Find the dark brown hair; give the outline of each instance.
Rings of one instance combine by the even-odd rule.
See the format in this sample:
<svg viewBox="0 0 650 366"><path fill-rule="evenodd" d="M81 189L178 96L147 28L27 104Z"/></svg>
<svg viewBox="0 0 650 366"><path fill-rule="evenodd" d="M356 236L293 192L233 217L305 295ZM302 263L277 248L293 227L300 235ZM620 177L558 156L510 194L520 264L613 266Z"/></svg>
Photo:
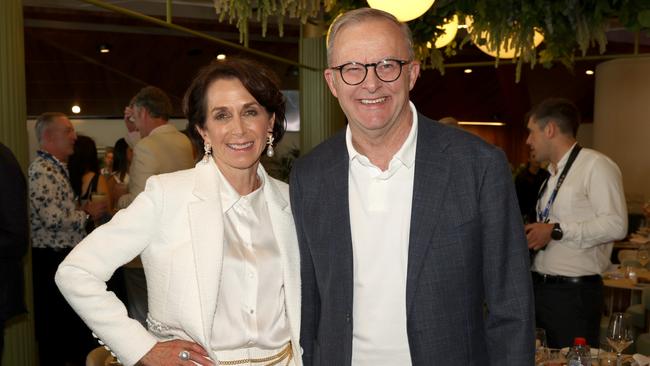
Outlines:
<svg viewBox="0 0 650 366"><path fill-rule="evenodd" d="M92 172L96 174L100 174L99 162L96 145L95 141L90 137L82 135L78 135L74 145L74 151L72 155L70 155L68 162L69 178L74 192L77 197L81 197L83 195L82 188L82 180L84 175L88 172Z"/></svg>
<svg viewBox="0 0 650 366"><path fill-rule="evenodd" d="M203 139L197 130L198 127L205 130L207 106L206 94L209 87L213 82L223 79L238 79L246 89L270 115L275 115L275 121L272 134L274 139L274 145L280 141L285 131L285 99L279 88L279 82L274 73L264 66L248 59L235 57L229 57L225 60L217 60L200 70L185 94L183 102L183 111L189 122L187 128L191 139L199 151L203 151Z"/></svg>
<svg viewBox="0 0 650 366"><path fill-rule="evenodd" d="M544 100L531 110L527 116L526 123L528 122L528 119L533 118L534 122L541 128L543 128L551 121L555 122L559 129L563 134L575 137L581 120L580 112L573 102L567 99L561 98L550 98L545 100Z"/></svg>

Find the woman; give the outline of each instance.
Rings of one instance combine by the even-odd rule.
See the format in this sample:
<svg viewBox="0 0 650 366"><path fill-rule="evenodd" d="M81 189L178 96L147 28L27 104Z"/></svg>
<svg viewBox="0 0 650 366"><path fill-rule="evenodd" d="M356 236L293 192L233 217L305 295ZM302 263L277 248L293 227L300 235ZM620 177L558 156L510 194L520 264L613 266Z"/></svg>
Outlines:
<svg viewBox="0 0 650 366"><path fill-rule="evenodd" d="M115 144L113 149L112 172L108 181L109 192L111 193L112 203L112 207L116 208L118 199L128 191L129 174L128 173L133 155L133 151L128 145L124 138L120 138Z"/></svg>
<svg viewBox="0 0 650 366"><path fill-rule="evenodd" d="M111 211L111 205L110 194L107 181L104 176L100 174L99 162L96 145L93 139L87 136L82 135L78 135L74 145L74 151L68 161L68 168L70 176L70 181L74 192L78 199L78 203L81 207L90 200L104 199L107 202L109 214ZM109 219L107 215L101 219L91 223L86 229L88 233L96 227Z"/></svg>
<svg viewBox="0 0 650 366"><path fill-rule="evenodd" d="M284 99L273 76L262 66L244 59L230 59L211 64L200 72L186 93L184 107L193 140L206 153L193 169L153 177L148 180L147 187L127 209L119 211L109 223L101 227L74 249L58 269L56 281L65 297L98 337L110 347L124 365L212 365L217 363L235 365L301 365L299 349L300 305L299 254L286 184L269 177L259 162L261 155L283 136L284 128ZM138 255L141 256L147 278L149 303L148 330L127 316L125 306L103 288L114 270Z"/></svg>
<svg viewBox="0 0 650 366"><path fill-rule="evenodd" d="M113 167L114 155L114 149L111 147L106 147L102 161L103 165L100 170L101 174L107 177L111 175L113 170L112 167Z"/></svg>

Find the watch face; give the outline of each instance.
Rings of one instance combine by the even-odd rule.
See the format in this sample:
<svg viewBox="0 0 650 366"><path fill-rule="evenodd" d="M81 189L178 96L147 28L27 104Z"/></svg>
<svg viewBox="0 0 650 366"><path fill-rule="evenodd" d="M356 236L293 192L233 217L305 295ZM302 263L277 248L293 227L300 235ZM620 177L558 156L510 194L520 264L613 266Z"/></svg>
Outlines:
<svg viewBox="0 0 650 366"><path fill-rule="evenodd" d="M551 238L554 240L561 240L563 235L563 233L560 227L556 224L553 228L551 234Z"/></svg>

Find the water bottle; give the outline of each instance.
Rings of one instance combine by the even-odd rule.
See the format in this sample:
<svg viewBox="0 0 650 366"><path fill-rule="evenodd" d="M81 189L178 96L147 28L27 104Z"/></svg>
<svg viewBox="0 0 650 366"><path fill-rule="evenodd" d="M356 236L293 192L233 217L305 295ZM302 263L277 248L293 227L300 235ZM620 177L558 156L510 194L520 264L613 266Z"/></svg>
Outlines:
<svg viewBox="0 0 650 366"><path fill-rule="evenodd" d="M590 350L585 338L579 337L574 338L574 344L567 354L567 366L591 366L591 357Z"/></svg>

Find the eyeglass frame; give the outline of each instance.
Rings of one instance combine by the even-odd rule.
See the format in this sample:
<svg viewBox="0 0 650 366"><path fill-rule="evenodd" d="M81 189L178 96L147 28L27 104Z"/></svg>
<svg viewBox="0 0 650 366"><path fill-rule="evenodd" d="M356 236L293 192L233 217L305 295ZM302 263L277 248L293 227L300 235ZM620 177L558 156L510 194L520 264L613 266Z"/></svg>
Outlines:
<svg viewBox="0 0 650 366"><path fill-rule="evenodd" d="M358 85L362 83L366 80L368 73L368 67L373 67L375 74L380 81L385 82L393 82L399 79L402 73L403 66L411 63L412 61L403 60L390 58L386 58L381 60L377 62L364 64L359 62L354 61L345 63L341 65L328 68L334 70L338 70L342 80L346 85L354 86ZM377 72L377 65L381 64L381 62L392 61L399 63L399 72L396 77L392 80L388 81L379 76ZM352 64L359 65L364 67L365 71L364 77L357 83L351 83L347 82L343 76L342 69L347 66Z"/></svg>

